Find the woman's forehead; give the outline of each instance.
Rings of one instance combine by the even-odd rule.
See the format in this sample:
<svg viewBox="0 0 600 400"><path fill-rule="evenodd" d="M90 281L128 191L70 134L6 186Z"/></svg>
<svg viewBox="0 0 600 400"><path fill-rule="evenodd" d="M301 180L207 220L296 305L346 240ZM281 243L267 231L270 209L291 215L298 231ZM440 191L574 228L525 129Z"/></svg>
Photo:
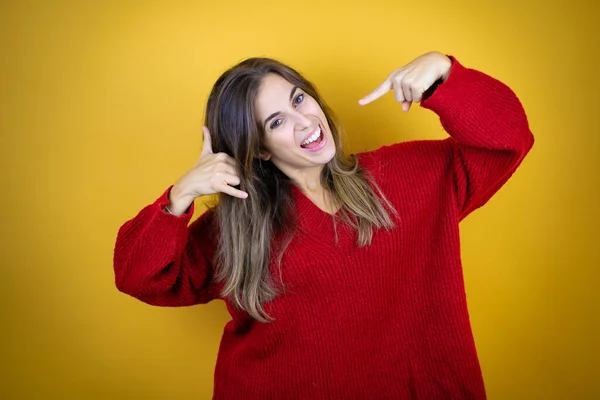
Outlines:
<svg viewBox="0 0 600 400"><path fill-rule="evenodd" d="M280 108L290 101L290 97L295 87L294 85L279 75L275 74L268 74L263 78L257 95L256 102L257 110L260 114L278 111L272 108Z"/></svg>
<svg viewBox="0 0 600 400"><path fill-rule="evenodd" d="M273 96L289 94L294 85L279 75L277 74L271 73L268 74L262 79L259 91L259 97L261 94L269 97Z"/></svg>

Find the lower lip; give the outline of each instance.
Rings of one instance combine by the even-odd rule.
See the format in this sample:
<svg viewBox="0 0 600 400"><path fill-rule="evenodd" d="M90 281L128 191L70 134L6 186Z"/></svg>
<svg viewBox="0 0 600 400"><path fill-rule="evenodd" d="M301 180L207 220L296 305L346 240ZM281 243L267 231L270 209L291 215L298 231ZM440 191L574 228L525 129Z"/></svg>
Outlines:
<svg viewBox="0 0 600 400"><path fill-rule="evenodd" d="M324 129L321 126L321 135L322 139L318 146L314 148L302 148L303 150L311 152L315 152L319 151L324 148L327 142L327 137L326 137Z"/></svg>

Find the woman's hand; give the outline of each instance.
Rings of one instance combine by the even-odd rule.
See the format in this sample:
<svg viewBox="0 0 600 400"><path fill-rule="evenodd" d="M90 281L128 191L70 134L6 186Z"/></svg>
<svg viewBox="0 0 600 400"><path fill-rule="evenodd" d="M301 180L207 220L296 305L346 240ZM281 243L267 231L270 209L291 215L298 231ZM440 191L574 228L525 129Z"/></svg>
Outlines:
<svg viewBox="0 0 600 400"><path fill-rule="evenodd" d="M168 207L171 212L176 215L180 215L184 213L194 200L195 198L220 192L243 199L248 197L247 193L233 187L240 184L240 180L236 168L237 168L235 160L231 157L224 153L213 154L210 133L207 127L203 127L204 137L204 142L200 157L192 169L190 170L177 181L172 188L169 195L170 203Z"/></svg>
<svg viewBox="0 0 600 400"><path fill-rule="evenodd" d="M396 100L402 104L402 110L406 112L410 109L412 102L420 102L424 92L440 79L444 82L448 77L452 63L451 59L442 53L436 52L430 52L420 56L401 68L392 72L385 81L381 84L372 92L359 101L359 105L365 105L377 99L393 89Z"/></svg>

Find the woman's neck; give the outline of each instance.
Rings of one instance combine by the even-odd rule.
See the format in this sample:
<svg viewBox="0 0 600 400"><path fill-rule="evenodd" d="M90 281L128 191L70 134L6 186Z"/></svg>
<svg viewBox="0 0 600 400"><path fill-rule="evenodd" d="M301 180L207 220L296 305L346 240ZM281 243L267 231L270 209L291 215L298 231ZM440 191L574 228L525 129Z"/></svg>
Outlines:
<svg viewBox="0 0 600 400"><path fill-rule="evenodd" d="M311 195L311 196L318 195L324 192L324 188L321 182L321 177L323 166L319 166L314 168L305 168L301 170L294 171L289 177L294 185L299 188L302 192L308 196Z"/></svg>
<svg viewBox="0 0 600 400"><path fill-rule="evenodd" d="M338 209L333 203L331 198L331 194L323 185L321 181L322 167L308 171L308 170L299 171L295 176L290 178L295 186L320 209L330 214L336 213Z"/></svg>

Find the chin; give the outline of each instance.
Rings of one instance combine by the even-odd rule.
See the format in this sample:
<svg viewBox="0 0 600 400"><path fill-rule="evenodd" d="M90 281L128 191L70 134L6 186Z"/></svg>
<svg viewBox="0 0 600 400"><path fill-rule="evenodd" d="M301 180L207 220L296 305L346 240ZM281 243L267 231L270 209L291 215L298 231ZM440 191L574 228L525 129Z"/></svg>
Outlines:
<svg viewBox="0 0 600 400"><path fill-rule="evenodd" d="M331 151L325 162L325 164L331 161L336 155L336 151L335 146Z"/></svg>
<svg viewBox="0 0 600 400"><path fill-rule="evenodd" d="M327 151L326 153L322 154L322 157L318 157L321 159L315 160L316 164L321 165L319 166L324 166L328 163L335 157L336 153L335 147L332 151Z"/></svg>

